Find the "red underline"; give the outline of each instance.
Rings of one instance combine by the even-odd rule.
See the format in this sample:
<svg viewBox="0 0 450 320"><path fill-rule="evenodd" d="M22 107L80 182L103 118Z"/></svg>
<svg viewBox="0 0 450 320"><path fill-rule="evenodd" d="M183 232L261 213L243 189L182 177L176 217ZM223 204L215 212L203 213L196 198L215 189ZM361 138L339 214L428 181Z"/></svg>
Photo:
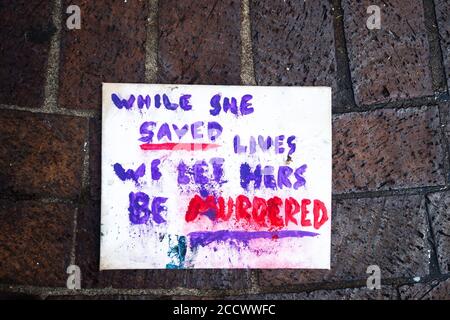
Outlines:
<svg viewBox="0 0 450 320"><path fill-rule="evenodd" d="M216 144L204 143L161 143L157 144L153 143L148 143L146 144L141 144L140 147L141 149L146 151L149 150L171 150L178 151L176 150L193 151L204 151L215 148L219 147L221 145Z"/></svg>

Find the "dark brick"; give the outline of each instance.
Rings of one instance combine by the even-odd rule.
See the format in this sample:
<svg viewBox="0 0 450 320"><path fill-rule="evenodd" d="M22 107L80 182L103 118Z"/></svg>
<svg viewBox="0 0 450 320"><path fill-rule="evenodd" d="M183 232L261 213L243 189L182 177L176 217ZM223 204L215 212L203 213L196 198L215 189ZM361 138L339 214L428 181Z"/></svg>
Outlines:
<svg viewBox="0 0 450 320"><path fill-rule="evenodd" d="M431 283L417 283L417 284L401 286L399 289L400 297L403 300L450 300L450 279L440 282L435 281Z"/></svg>
<svg viewBox="0 0 450 320"><path fill-rule="evenodd" d="M100 271L98 286L101 287L127 288L161 288L168 289L180 287L184 287L194 289L241 289L247 287L245 270L207 270L203 269L195 270L171 270L159 269L153 270L122 270Z"/></svg>
<svg viewBox="0 0 450 320"><path fill-rule="evenodd" d="M101 110L101 90L102 82L144 82L145 70L145 51L147 8L147 1L115 1L109 0L98 2L85 0L76 2L81 10L81 30L69 30L64 26L62 31L60 72L59 103L63 108L94 109ZM74 1L67 0L62 3L64 9ZM68 17L64 13L63 18Z"/></svg>
<svg viewBox="0 0 450 320"><path fill-rule="evenodd" d="M263 287L279 287L291 285L357 280L361 280L365 283L368 276L366 272L368 265L378 265L381 270L382 285L384 279L405 277L422 276L428 274L428 268L430 248L427 239L428 228L425 209L425 202L423 196L397 196L392 197L340 200L336 201L333 212L332 229L331 270L264 270L260 272L259 281Z"/></svg>
<svg viewBox="0 0 450 320"><path fill-rule="evenodd" d="M296 85L331 86L336 95L336 65L332 7L328 0L312 1L272 1L268 0L260 1L252 0L251 5L251 17L255 72L256 80L258 85Z"/></svg>
<svg viewBox="0 0 450 320"><path fill-rule="evenodd" d="M158 269L154 270L148 269L150 270L108 270L99 272L98 281L98 285L95 287L110 287L122 289L126 289L130 288L134 289L157 288L170 289L184 286L186 277L186 270L162 270Z"/></svg>
<svg viewBox="0 0 450 320"><path fill-rule="evenodd" d="M421 0L406 1L402 0L377 1L367 0L357 1L345 0L343 2L345 31L355 98L358 105L378 103L417 97L433 95L431 73L429 66L429 49L424 20L424 12ZM371 5L378 5L381 10L381 29L369 30L366 26L366 22L369 16L366 9Z"/></svg>
<svg viewBox="0 0 450 320"><path fill-rule="evenodd" d="M80 267L81 275L81 288L87 288L95 287L98 285L100 248L100 222L101 218L100 213L100 201L92 201L88 200L86 204L80 206L78 210L77 217L76 243L75 250L75 262Z"/></svg>
<svg viewBox="0 0 450 320"><path fill-rule="evenodd" d="M5 110L0 112L0 172L0 192L8 194L20 194L63 197L76 197L80 193L83 156L83 146L85 142L87 123L85 119L74 117L43 114L35 114Z"/></svg>
<svg viewBox="0 0 450 320"><path fill-rule="evenodd" d="M426 292L426 294L420 299L429 300L450 300L450 281L448 278L446 281L440 282L437 286L433 287L431 291Z"/></svg>
<svg viewBox="0 0 450 320"><path fill-rule="evenodd" d="M67 277L66 270L69 264L70 252L72 241L72 232L74 209L70 204L46 203L34 201L23 201L17 202L5 200L0 200L0 283L11 284L49 286L65 286Z"/></svg>
<svg viewBox="0 0 450 320"><path fill-rule="evenodd" d="M450 88L450 22L449 24L450 18L450 2L447 0L435 0L435 4L436 16L438 24L442 53L445 65L448 88Z"/></svg>
<svg viewBox="0 0 450 320"><path fill-rule="evenodd" d="M0 5L0 56L0 95L1 103L30 107L34 108L42 106L44 95L44 88L46 76L46 69L50 40L56 29L51 20L52 3L48 1L31 1L19 0L17 1L3 1Z"/></svg>
<svg viewBox="0 0 450 320"><path fill-rule="evenodd" d="M401 301L402 300L419 300L424 296L426 292L430 291L433 287L437 285L437 282L433 284L429 283L419 283L403 285L398 288L399 293Z"/></svg>
<svg viewBox="0 0 450 320"><path fill-rule="evenodd" d="M159 24L160 32L158 56L159 62L159 82L163 83L200 84L240 84L240 1L233 0L213 1L204 0L190 1L165 0L159 2Z"/></svg>
<svg viewBox="0 0 450 320"><path fill-rule="evenodd" d="M427 195L427 200L429 201L428 208L429 214L430 214L437 254L440 270L443 273L450 273L450 197L450 191L445 192L435 193Z"/></svg>
<svg viewBox="0 0 450 320"><path fill-rule="evenodd" d="M335 193L343 193L353 191L389 190L403 188L410 188L445 184L444 151L439 132L439 113L437 107L421 108L412 108L396 110L379 110L371 112L342 114L334 116L333 121L333 188Z"/></svg>
<svg viewBox="0 0 450 320"><path fill-rule="evenodd" d="M241 289L248 288L248 277L249 271L242 269L198 269L194 270L189 270L187 276L186 283L186 287L190 288L205 289Z"/></svg>
<svg viewBox="0 0 450 320"><path fill-rule="evenodd" d="M40 300L40 297L37 295L30 294L26 293L12 292L0 292L0 300Z"/></svg>

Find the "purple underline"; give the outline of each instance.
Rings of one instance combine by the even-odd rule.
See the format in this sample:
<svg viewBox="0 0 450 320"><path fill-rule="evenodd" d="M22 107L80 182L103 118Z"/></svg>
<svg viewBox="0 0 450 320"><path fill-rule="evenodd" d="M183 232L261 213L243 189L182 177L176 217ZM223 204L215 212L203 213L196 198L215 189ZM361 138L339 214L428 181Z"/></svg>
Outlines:
<svg viewBox="0 0 450 320"><path fill-rule="evenodd" d="M250 240L255 239L275 239L293 237L299 238L304 237L314 237L320 234L318 233L306 231L291 230L275 231L256 231L252 232L248 231L238 231L221 230L217 231L207 231L193 232L188 234L190 241L190 247L204 246L216 241L237 240L246 243Z"/></svg>

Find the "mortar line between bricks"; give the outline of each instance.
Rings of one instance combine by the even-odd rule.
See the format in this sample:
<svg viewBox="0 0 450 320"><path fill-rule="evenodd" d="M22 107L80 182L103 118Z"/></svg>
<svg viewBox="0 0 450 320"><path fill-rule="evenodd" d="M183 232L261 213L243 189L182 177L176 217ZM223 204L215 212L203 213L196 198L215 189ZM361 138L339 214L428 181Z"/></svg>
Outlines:
<svg viewBox="0 0 450 320"><path fill-rule="evenodd" d="M447 133L445 127L446 127L446 123L444 123L443 119L444 117L442 108L444 107L441 104L438 109L439 112L440 128L441 139L442 141L445 154L444 165L444 169L446 173L446 182L449 187L450 187L450 141L448 138Z"/></svg>
<svg viewBox="0 0 450 320"><path fill-rule="evenodd" d="M60 42L61 34L61 19L62 7L61 0L53 0L52 21L56 29L56 31L51 38L49 52L48 57L47 68L46 81L44 91L44 98L45 96L43 107L44 111L52 112L57 109L58 90L59 72Z"/></svg>
<svg viewBox="0 0 450 320"><path fill-rule="evenodd" d="M73 290L62 287L43 287L24 285L10 285L0 284L0 292L13 292L44 296L73 295L84 295L88 296L107 295L145 295L168 296L180 295L185 296L195 295L200 296L204 295L220 297L230 295L244 295L250 293L245 289L239 289L235 290L229 289L213 289L209 290L205 289L185 288L181 287L166 289L162 288L146 289L137 289L115 288L108 287L104 288L90 288L88 289L82 288L78 290Z"/></svg>
<svg viewBox="0 0 450 320"><path fill-rule="evenodd" d="M332 0L333 16L333 25L335 49L337 75L337 85L340 92L343 92L343 97L340 97L339 105L343 105L340 107L345 110L357 109L356 103L351 75L350 64L348 54L347 43L345 35L344 17L344 13L341 2L340 0Z"/></svg>
<svg viewBox="0 0 450 320"><path fill-rule="evenodd" d="M256 294L260 292L260 290L258 280L258 273L259 269L248 269L247 272L247 279L246 279L248 286L248 292L252 294Z"/></svg>
<svg viewBox="0 0 450 320"><path fill-rule="evenodd" d="M162 288L144 289L130 289L106 287L107 288L82 288L78 290L73 290L62 287L43 287L27 285L16 285L0 284L0 292L22 293L39 296L45 298L51 296L69 296L82 295L86 296L111 295L130 295L169 296L200 296L217 297L238 296L255 294L248 289L201 289L180 287L167 289ZM258 292L259 294L282 293L287 293L310 292L324 290L336 290L366 288L365 280L348 281L304 284L279 287L267 288ZM393 286L397 287L419 283L430 283L433 281L443 282L450 278L450 274L433 277L423 277L419 282L406 278L395 278L387 279L382 286Z"/></svg>
<svg viewBox="0 0 450 320"><path fill-rule="evenodd" d="M342 114L355 113L368 112L383 109L396 109L415 108L419 108L425 106L435 106L441 102L445 102L449 101L448 97L444 95L440 95L439 97L432 96L415 98L409 99L404 99L395 101L391 101L377 104L367 105L362 105L358 107L352 109L348 109L336 107L333 111L333 114Z"/></svg>
<svg viewBox="0 0 450 320"><path fill-rule="evenodd" d="M29 112L33 113L48 114L54 114L59 115L72 116L88 118L94 118L99 117L99 111L95 110L90 110L62 109L64 108L52 109L51 110L44 108L34 108L24 107L13 105L0 104L0 109L5 110L12 110Z"/></svg>
<svg viewBox="0 0 450 320"><path fill-rule="evenodd" d="M400 293L400 286L397 286L394 288L396 296L396 300L402 300L402 297Z"/></svg>
<svg viewBox="0 0 450 320"><path fill-rule="evenodd" d="M87 120L87 128L85 136L85 140L83 148L83 152L84 154L82 166L81 185L81 192L89 194L89 187L90 183L89 178L89 161L90 145L89 141L90 135L90 129L89 120ZM76 262L76 248L77 238L78 220L79 206L77 206L74 211L73 222L73 231L72 229L73 234L70 255L70 264L75 266ZM88 197L82 197L82 199L86 199Z"/></svg>
<svg viewBox="0 0 450 320"><path fill-rule="evenodd" d="M0 200L21 201L38 201L44 203L54 203L67 204L71 204L73 205L77 203L76 199L65 198L49 197L45 197L33 195L23 195L15 196L11 194L0 194Z"/></svg>
<svg viewBox="0 0 450 320"><path fill-rule="evenodd" d="M287 284L269 287L265 287L258 293L263 294L270 293L274 294L283 293L310 292L324 290L329 290L360 289L367 288L367 279L361 279L349 280L343 280L331 282L317 282L294 284ZM446 275L427 275L421 276L419 281L415 281L413 276L409 277L402 277L382 278L381 284L381 288L390 286L396 288L406 285L412 285L420 283L430 283L434 281L442 282L450 278L450 274Z"/></svg>
<svg viewBox="0 0 450 320"><path fill-rule="evenodd" d="M431 201L428 199L428 195L425 195L425 212L428 225L428 240L431 244L431 248L429 266L429 271L431 275L441 275L442 273L438 258L437 253L436 239L434 235L434 230L432 220L431 222L430 205Z"/></svg>
<svg viewBox="0 0 450 320"><path fill-rule="evenodd" d="M428 195L425 195L425 213L428 226L428 234L427 241L429 241L431 246L430 256L429 261L429 273L432 275L441 275L441 274L437 253L436 241L434 235L434 229L432 224L431 217L429 209L430 200L428 199Z"/></svg>
<svg viewBox="0 0 450 320"><path fill-rule="evenodd" d="M44 298L49 296L76 295L94 296L103 295L143 295L166 296L200 296L217 297L236 296L258 294L252 292L247 289L205 289L185 288L181 287L168 289L159 288L151 289L135 289L113 288L97 288L73 290L61 287L41 287L22 285L13 286L11 285L0 285L0 291L7 292L23 293L42 296ZM293 286L289 286L273 288L259 292L259 294L282 293L303 292L325 290L350 289L365 287L361 281L352 286L344 285L336 286L332 288L326 286L299 290L295 290ZM408 284L405 280L404 284Z"/></svg>
<svg viewBox="0 0 450 320"><path fill-rule="evenodd" d="M337 107L333 109L333 114L337 115L344 114L369 112L384 109L388 110L391 109L419 108L436 106L440 102L445 102L450 101L447 97L442 97L438 98L434 97L423 97L421 98L409 99L379 104L361 106L356 109L343 109ZM0 104L0 109L23 111L35 113L52 114L81 117L96 118L100 116L100 110L83 110L60 108L50 110L43 108L35 108L18 106L16 105Z"/></svg>
<svg viewBox="0 0 450 320"><path fill-rule="evenodd" d="M420 195L425 195L429 193L444 191L449 190L449 186L443 185L441 186L430 186L410 188L406 188L391 190L379 190L373 191L355 192L332 194L333 199L336 200L354 199L373 198L384 197L397 196Z"/></svg>
<svg viewBox="0 0 450 320"><path fill-rule="evenodd" d="M158 76L158 35L159 31L158 16L159 16L158 11L159 0L148 0L148 15L146 29L145 56L145 79L146 83L156 83Z"/></svg>
<svg viewBox="0 0 450 320"><path fill-rule="evenodd" d="M402 189L390 190L366 191L367 192L353 192L336 194L332 194L333 200L357 199L372 198L385 197L407 195L425 195L429 193L439 192L446 191L450 190L450 186L427 186L429 187L406 188ZM67 198L47 197L31 195L29 196L20 196L18 197L11 194L0 194L0 199L5 200L25 200L23 201L30 200L39 201L47 203L61 203L74 204L78 203L77 199Z"/></svg>
<svg viewBox="0 0 450 320"><path fill-rule="evenodd" d="M89 167L90 161L90 121L86 119L87 123L87 127L85 135L85 140L83 148L84 157L83 158L82 169L81 184L82 192L88 192L88 190L90 183Z"/></svg>
<svg viewBox="0 0 450 320"><path fill-rule="evenodd" d="M241 53L240 60L241 68L240 77L242 85L256 85L256 81L254 69L254 65L252 43L251 29L250 6L250 0L241 0L241 26L240 31L241 49Z"/></svg>
<svg viewBox="0 0 450 320"><path fill-rule="evenodd" d="M76 207L74 211L73 222L73 227L72 231L73 233L71 246L70 255L70 265L76 265L76 244L77 236L76 238L77 233L77 229L78 221L77 223L78 217L78 207Z"/></svg>
<svg viewBox="0 0 450 320"><path fill-rule="evenodd" d="M438 95L444 94L448 95L447 82L445 74L445 70L442 51L439 39L440 38L437 19L435 10L435 6L433 0L423 0L424 16L425 29L426 29L429 46L430 54L430 63L432 79L433 91Z"/></svg>

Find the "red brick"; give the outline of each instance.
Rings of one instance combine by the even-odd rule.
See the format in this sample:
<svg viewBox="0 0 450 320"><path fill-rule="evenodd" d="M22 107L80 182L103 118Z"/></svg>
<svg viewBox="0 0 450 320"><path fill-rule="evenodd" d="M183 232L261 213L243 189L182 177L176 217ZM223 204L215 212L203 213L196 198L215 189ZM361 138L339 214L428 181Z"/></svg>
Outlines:
<svg viewBox="0 0 450 320"><path fill-rule="evenodd" d="M233 0L213 1L204 0L190 1L165 0L159 2L159 24L160 32L158 56L159 62L159 82L163 83L200 84L240 84L240 1Z"/></svg>
<svg viewBox="0 0 450 320"><path fill-rule="evenodd" d="M59 103L62 107L69 108L101 110L101 92L102 82L144 82L145 68L145 49L147 13L147 1L116 1L108 0L99 2L84 0L76 2L81 10L81 30L69 30L64 26L62 31L60 72ZM69 6L73 1L65 0L62 8ZM68 17L64 13L63 22Z"/></svg>
<svg viewBox="0 0 450 320"><path fill-rule="evenodd" d="M424 198L420 196L396 196L388 197L341 200L336 201L333 209L332 228L331 270L261 270L259 277L259 283L264 287L278 287L325 282L352 281L361 280L365 283L369 275L365 273L369 265L378 265L381 270L381 282L383 286L383 279L404 278L427 275L429 271L428 266L430 249L427 237L428 231Z"/></svg>
<svg viewBox="0 0 450 320"><path fill-rule="evenodd" d="M431 72L429 66L429 51L427 35L424 22L424 13L422 0L415 0L409 1L399 0L381 1L364 0L360 1L344 0L343 2L345 31L355 98L358 105L364 105L432 95L432 87ZM378 5L381 10L381 29L369 30L366 26L366 22L369 17L366 9L371 5Z"/></svg>
<svg viewBox="0 0 450 320"><path fill-rule="evenodd" d="M80 194L83 157L83 146L85 142L87 123L85 119L76 117L20 112L4 110L0 112L0 172L0 192L6 194L22 194L31 195L75 198Z"/></svg>
<svg viewBox="0 0 450 320"><path fill-rule="evenodd" d="M66 270L69 264L72 235L74 208L70 204L44 203L36 201L22 201L18 202L5 200L0 200L0 282L6 284L13 284L58 287L65 286L67 277Z"/></svg>
<svg viewBox="0 0 450 320"><path fill-rule="evenodd" d="M450 273L450 197L450 191L445 192L433 193L427 196L427 200L429 201L428 208L431 220L435 245L436 246L437 254L440 270L443 273Z"/></svg>
<svg viewBox="0 0 450 320"><path fill-rule="evenodd" d="M316 1L298 1L294 0L282 1L251 1L251 17L255 72L256 80L259 85L292 85L331 86L336 95L336 65L332 7L329 1L324 0Z"/></svg>
<svg viewBox="0 0 450 320"><path fill-rule="evenodd" d="M444 154L444 149L440 137L438 107L418 108L379 110L371 112L342 114L334 116L333 121L333 187L335 193L342 193L354 191L363 191L386 190L441 185L445 185Z"/></svg>
<svg viewBox="0 0 450 320"><path fill-rule="evenodd" d="M16 1L2 1L0 8L0 59L0 103L24 106L34 108L42 106L44 96L44 88L46 77L46 68L51 36L55 33L56 29L51 20L52 3L49 1L33 2L22 0Z"/></svg>
<svg viewBox="0 0 450 320"><path fill-rule="evenodd" d="M441 46L443 58L444 59L446 75L448 87L450 88L450 22L449 24L450 18L450 2L447 0L435 0L435 8L438 25Z"/></svg>

